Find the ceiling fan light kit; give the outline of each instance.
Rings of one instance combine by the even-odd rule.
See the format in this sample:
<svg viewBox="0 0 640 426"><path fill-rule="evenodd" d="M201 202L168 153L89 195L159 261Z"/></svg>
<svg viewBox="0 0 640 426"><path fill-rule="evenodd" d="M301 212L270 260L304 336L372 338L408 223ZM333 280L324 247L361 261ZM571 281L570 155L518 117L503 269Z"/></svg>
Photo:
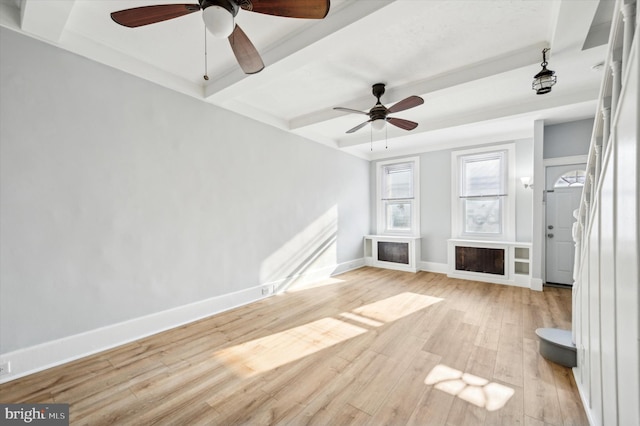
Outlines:
<svg viewBox="0 0 640 426"><path fill-rule="evenodd" d="M256 48L239 26L235 24L234 19L240 9L263 14L284 17L310 19L322 19L328 14L330 6L330 0L198 0L198 4L169 4L145 6L122 10L111 13L111 18L117 23L125 27L134 28L177 18L201 10L206 29L217 38L227 38L239 64L246 74L254 74L264 69L264 64ZM209 79L205 72L205 80Z"/></svg>
<svg viewBox="0 0 640 426"><path fill-rule="evenodd" d="M216 38L227 38L232 34L234 27L234 18L235 14L232 14L229 10L217 5L213 5L204 9L202 14L203 20L208 31ZM236 13L237 15L237 8Z"/></svg>
<svg viewBox="0 0 640 426"><path fill-rule="evenodd" d="M534 76L534 79L532 85L532 89L535 90L537 95L545 94L551 92L552 86L556 84L558 78L555 76L555 72L546 68L548 64L546 60L546 53L551 49L547 48L542 49L543 61L541 64L542 70Z"/></svg>
<svg viewBox="0 0 640 426"><path fill-rule="evenodd" d="M376 119L371 122L371 126L374 131L383 131L386 126L386 121L383 119Z"/></svg>

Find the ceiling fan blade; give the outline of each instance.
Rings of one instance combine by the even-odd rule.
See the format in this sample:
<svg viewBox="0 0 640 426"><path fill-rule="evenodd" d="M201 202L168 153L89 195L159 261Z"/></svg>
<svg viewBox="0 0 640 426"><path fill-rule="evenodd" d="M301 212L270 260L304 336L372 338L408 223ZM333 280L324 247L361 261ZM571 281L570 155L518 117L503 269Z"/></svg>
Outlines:
<svg viewBox="0 0 640 426"><path fill-rule="evenodd" d="M232 49L240 66L246 74L254 74L259 72L264 68L264 64L257 50L241 28L237 24L234 30L228 39Z"/></svg>
<svg viewBox="0 0 640 426"><path fill-rule="evenodd" d="M353 128L347 131L346 133L353 133L362 128L370 122L373 120L369 120L365 122L364 122Z"/></svg>
<svg viewBox="0 0 640 426"><path fill-rule="evenodd" d="M332 109L349 113L354 113L366 115L370 115L366 112L365 112L358 110L342 107L335 107Z"/></svg>
<svg viewBox="0 0 640 426"><path fill-rule="evenodd" d="M387 121L387 122L405 130L411 130L415 129L418 125L418 123L411 121L397 118L389 117L388 116Z"/></svg>
<svg viewBox="0 0 640 426"><path fill-rule="evenodd" d="M164 5L156 5L139 7L118 11L111 13L111 18L117 23L124 26L132 28L151 24L183 16L200 10L199 4L166 4Z"/></svg>
<svg viewBox="0 0 640 426"><path fill-rule="evenodd" d="M322 19L327 15L330 8L330 0L243 0L238 2L241 8L246 10L264 14L286 17L296 18L317 19Z"/></svg>
<svg viewBox="0 0 640 426"><path fill-rule="evenodd" d="M411 108L415 107L424 103L424 101L421 97L417 96L411 96L398 102L389 108L388 109L388 113L393 113L405 110Z"/></svg>

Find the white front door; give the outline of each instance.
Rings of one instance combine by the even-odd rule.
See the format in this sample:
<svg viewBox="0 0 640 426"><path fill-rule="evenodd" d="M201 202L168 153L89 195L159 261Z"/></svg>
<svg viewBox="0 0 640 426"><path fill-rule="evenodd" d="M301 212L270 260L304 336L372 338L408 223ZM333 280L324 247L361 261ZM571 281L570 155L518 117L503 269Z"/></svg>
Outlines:
<svg viewBox="0 0 640 426"><path fill-rule="evenodd" d="M547 167L546 219L545 227L546 251L546 268L545 281L549 283L573 285L573 272L575 252L575 247L572 235L572 230L574 221L573 211L579 207L582 190L582 186L568 186L564 187L554 186L559 177L566 171L567 166ZM582 166L570 166L569 169L580 169Z"/></svg>

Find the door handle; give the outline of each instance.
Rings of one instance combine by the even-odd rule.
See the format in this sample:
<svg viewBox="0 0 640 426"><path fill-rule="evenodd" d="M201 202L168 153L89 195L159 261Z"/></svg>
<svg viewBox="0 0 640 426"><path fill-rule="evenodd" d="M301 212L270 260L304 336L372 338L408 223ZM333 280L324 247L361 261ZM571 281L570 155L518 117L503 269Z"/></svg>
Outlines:
<svg viewBox="0 0 640 426"><path fill-rule="evenodd" d="M554 234L550 233L548 234L547 235L548 238L553 238L554 236Z"/></svg>
<svg viewBox="0 0 640 426"><path fill-rule="evenodd" d="M548 228L550 230L554 229L553 225L549 225Z"/></svg>

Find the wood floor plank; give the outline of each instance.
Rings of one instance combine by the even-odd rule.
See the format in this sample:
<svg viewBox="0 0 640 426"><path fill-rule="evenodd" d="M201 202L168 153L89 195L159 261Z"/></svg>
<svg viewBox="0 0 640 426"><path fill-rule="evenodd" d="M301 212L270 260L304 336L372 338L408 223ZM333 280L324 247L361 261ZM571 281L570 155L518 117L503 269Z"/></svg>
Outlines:
<svg viewBox="0 0 640 426"><path fill-rule="evenodd" d="M371 425L586 425L586 418L570 369L550 363L538 355L534 327L570 327L571 290L545 288L544 292L456 279L429 272L410 273L364 267L307 288L272 297L132 342L76 361L0 385L0 399L4 402L69 402L71 422L75 425L217 424L232 425L364 424ZM428 379L434 371L442 376L436 380Z"/></svg>
<svg viewBox="0 0 640 426"><path fill-rule="evenodd" d="M503 322L501 329L494 374L494 379L502 381L519 387L523 387L523 343L522 330L521 326L507 322Z"/></svg>
<svg viewBox="0 0 640 426"><path fill-rule="evenodd" d="M548 327L550 323L550 315L547 311L548 320L544 320L545 312L535 305L525 304L523 307L523 337L535 340L537 337L535 330L542 327Z"/></svg>
<svg viewBox="0 0 640 426"><path fill-rule="evenodd" d="M390 393L390 388L394 386L402 372L406 370L407 365L397 365L391 361L387 356L371 351L372 355L356 376L356 378L347 389L350 395L346 397L346 402L354 407L371 415L376 411L379 406ZM401 370L397 376L392 373L397 370Z"/></svg>
<svg viewBox="0 0 640 426"><path fill-rule="evenodd" d="M397 346L398 351L391 352L387 350L387 354L380 354L379 360L378 364L372 363L369 368L373 369L368 375L366 370L362 372L362 376L370 375L368 380L362 380L360 388L356 390L354 397L350 398L348 403L370 415L374 415L389 398L391 394L392 389L396 388L404 374L415 361L419 354L422 352L421 347L425 341L413 336L405 336L405 345Z"/></svg>
<svg viewBox="0 0 640 426"><path fill-rule="evenodd" d="M503 287L503 291L501 293L500 302L504 309L503 322L507 322L512 324L521 325L523 321L523 306L521 302L522 298L521 293L523 289L518 287L514 289Z"/></svg>
<svg viewBox="0 0 640 426"><path fill-rule="evenodd" d="M473 341L478 332L478 326L462 322L458 324L457 328L450 333L450 338L443 355L443 363L452 368L455 368L464 371L470 356L474 349Z"/></svg>
<svg viewBox="0 0 640 426"><path fill-rule="evenodd" d="M570 369L564 367L554 363L550 363L553 374L563 420L564 426L579 426L588 424L588 420L582 406L574 377Z"/></svg>
<svg viewBox="0 0 640 426"><path fill-rule="evenodd" d="M419 400L416 407L406 424L409 425L421 426L430 425L445 425L455 398L453 395L434 388L430 386L427 392L424 393L420 401Z"/></svg>
<svg viewBox="0 0 640 426"><path fill-rule="evenodd" d="M500 329L484 326L479 329L474 341L474 345L482 347L491 350L497 351L499 343L500 335Z"/></svg>
<svg viewBox="0 0 640 426"><path fill-rule="evenodd" d="M386 425L391 426L405 423L410 418L418 403L428 391L428 388L424 381L431 370L440 363L442 357L419 350L409 367L399 378L396 384L391 390L389 396L379 408L372 417L371 425L380 426Z"/></svg>
<svg viewBox="0 0 640 426"><path fill-rule="evenodd" d="M487 411L483 408L470 403L459 398L455 398L451 406L446 422L446 426L475 425L481 425L484 423Z"/></svg>
<svg viewBox="0 0 640 426"><path fill-rule="evenodd" d="M523 352L524 360L526 366L524 375L525 405L525 414L533 418L555 425L563 425L562 415L551 362L543 358L538 351L538 341L524 338Z"/></svg>
<svg viewBox="0 0 640 426"><path fill-rule="evenodd" d="M437 329L424 345L423 350L432 353L440 355L446 355L449 351L448 347L452 338L457 339L457 336L453 333L462 322L464 315L463 311L448 309L445 314Z"/></svg>
<svg viewBox="0 0 640 426"><path fill-rule="evenodd" d="M355 426L364 425L368 424L371 420L371 416L368 414L348 404L346 404L340 412L332 418L330 424L338 426Z"/></svg>
<svg viewBox="0 0 640 426"><path fill-rule="evenodd" d="M524 421L524 392L522 387L516 386L504 382L494 381L497 383L505 386L513 390L513 394L501 409L487 412L485 420L485 425L490 426L503 426L522 425Z"/></svg>

